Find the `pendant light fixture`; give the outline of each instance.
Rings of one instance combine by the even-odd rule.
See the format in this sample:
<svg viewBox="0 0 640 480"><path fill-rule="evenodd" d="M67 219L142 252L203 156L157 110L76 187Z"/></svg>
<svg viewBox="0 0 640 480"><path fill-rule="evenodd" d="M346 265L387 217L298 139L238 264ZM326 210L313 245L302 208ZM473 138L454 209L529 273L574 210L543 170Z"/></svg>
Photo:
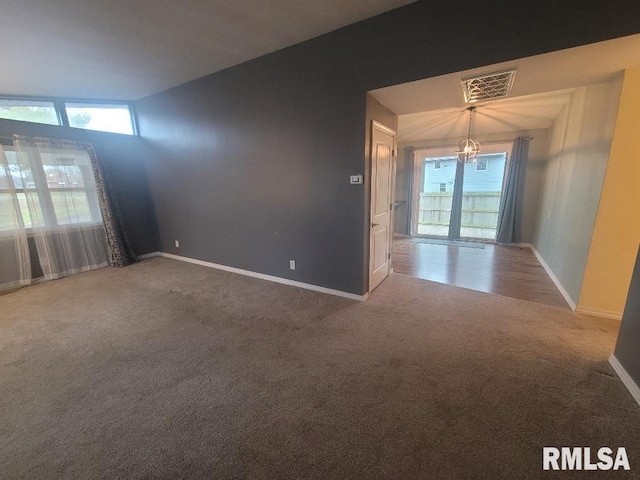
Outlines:
<svg viewBox="0 0 640 480"><path fill-rule="evenodd" d="M476 109L475 105L467 108L469 112L469 120L467 138L459 143L456 153L459 162L464 163L471 163L475 161L480 151L480 144L471 138L471 126L473 113Z"/></svg>

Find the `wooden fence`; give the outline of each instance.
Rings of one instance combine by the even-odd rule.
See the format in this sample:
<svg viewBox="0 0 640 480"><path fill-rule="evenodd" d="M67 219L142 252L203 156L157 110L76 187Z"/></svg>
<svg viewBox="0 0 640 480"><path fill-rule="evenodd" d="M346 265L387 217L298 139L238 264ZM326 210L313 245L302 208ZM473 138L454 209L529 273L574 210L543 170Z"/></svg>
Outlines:
<svg viewBox="0 0 640 480"><path fill-rule="evenodd" d="M463 196L462 211L462 227L496 229L501 196L501 192L465 192ZM452 201L452 193L427 192L420 194L419 211L419 225L449 225Z"/></svg>

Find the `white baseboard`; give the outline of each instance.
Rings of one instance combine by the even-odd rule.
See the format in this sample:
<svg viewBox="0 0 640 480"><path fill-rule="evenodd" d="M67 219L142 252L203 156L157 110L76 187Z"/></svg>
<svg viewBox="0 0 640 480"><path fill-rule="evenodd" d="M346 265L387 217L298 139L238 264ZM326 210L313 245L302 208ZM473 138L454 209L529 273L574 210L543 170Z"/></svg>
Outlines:
<svg viewBox="0 0 640 480"><path fill-rule="evenodd" d="M616 355L611 355L609 359L610 364L637 403L640 405L640 388L634 381L622 365L615 356Z"/></svg>
<svg viewBox="0 0 640 480"><path fill-rule="evenodd" d="M575 301L571 297L554 273L541 255L536 249L533 245L527 244L521 244L524 246L528 246L532 251L542 266L558 289L573 311L576 311L577 306Z"/></svg>
<svg viewBox="0 0 640 480"><path fill-rule="evenodd" d="M579 313L594 316L616 320L621 321L623 316L622 312L618 312L605 310L595 309L579 306L576 308L576 312Z"/></svg>
<svg viewBox="0 0 640 480"><path fill-rule="evenodd" d="M151 258L151 257L160 256L220 270L278 283L314 291L358 301L364 301L368 298L369 294L359 295L315 285L279 277L241 269L191 258L163 252L155 252L139 256L140 259Z"/></svg>

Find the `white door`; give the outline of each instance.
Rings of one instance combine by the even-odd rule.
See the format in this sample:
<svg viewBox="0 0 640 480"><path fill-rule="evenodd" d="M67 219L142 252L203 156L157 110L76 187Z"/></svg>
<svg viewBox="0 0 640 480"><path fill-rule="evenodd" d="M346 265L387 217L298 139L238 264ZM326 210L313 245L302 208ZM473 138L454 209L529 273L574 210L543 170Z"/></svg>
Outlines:
<svg viewBox="0 0 640 480"><path fill-rule="evenodd" d="M375 122L372 121L371 172L370 254L369 279L369 291L371 291L383 281L390 273L392 232L392 199L393 161L395 137L395 132Z"/></svg>

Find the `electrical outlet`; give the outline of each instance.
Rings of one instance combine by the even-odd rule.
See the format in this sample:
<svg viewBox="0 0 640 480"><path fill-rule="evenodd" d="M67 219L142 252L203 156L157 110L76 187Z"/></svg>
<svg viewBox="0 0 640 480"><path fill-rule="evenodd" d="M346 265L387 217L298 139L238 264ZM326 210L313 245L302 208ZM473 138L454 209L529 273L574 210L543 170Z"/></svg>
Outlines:
<svg viewBox="0 0 640 480"><path fill-rule="evenodd" d="M548 210L547 213L547 218L551 218L551 210Z"/></svg>
<svg viewBox="0 0 640 480"><path fill-rule="evenodd" d="M180 247L180 244L178 240L175 240L175 247L178 248Z"/></svg>
<svg viewBox="0 0 640 480"><path fill-rule="evenodd" d="M290 268L291 270L295 270L296 268L296 264L295 260L290 260Z"/></svg>

